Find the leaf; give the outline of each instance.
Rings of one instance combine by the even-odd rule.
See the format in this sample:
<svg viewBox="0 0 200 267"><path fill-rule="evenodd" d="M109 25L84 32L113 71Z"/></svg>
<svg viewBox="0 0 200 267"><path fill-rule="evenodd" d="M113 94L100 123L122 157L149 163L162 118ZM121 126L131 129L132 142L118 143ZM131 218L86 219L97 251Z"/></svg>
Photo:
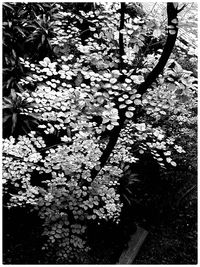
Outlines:
<svg viewBox="0 0 200 267"><path fill-rule="evenodd" d="M57 238L61 238L61 235L59 234L55 234L56 239Z"/></svg>
<svg viewBox="0 0 200 267"><path fill-rule="evenodd" d="M103 104L105 99L104 98L103 96L98 96L97 98L97 102L101 104Z"/></svg>
<svg viewBox="0 0 200 267"><path fill-rule="evenodd" d="M121 29L120 32L122 34L126 34L126 30L125 29Z"/></svg>
<svg viewBox="0 0 200 267"><path fill-rule="evenodd" d="M175 90L176 89L176 85L173 83L169 83L168 85L168 89L171 90Z"/></svg>
<svg viewBox="0 0 200 267"><path fill-rule="evenodd" d="M133 30L129 30L126 32L130 35L133 34L134 31Z"/></svg>
<svg viewBox="0 0 200 267"><path fill-rule="evenodd" d="M71 132L70 127L67 127L67 135L70 139L71 137Z"/></svg>
<svg viewBox="0 0 200 267"><path fill-rule="evenodd" d="M36 119L37 120L41 118L41 116L35 113L30 113L32 114L28 114L28 116Z"/></svg>
<svg viewBox="0 0 200 267"><path fill-rule="evenodd" d="M11 114L4 116L3 119L3 123L5 123L11 116Z"/></svg>
<svg viewBox="0 0 200 267"><path fill-rule="evenodd" d="M58 164L56 165L55 165L51 168L55 170L59 170L60 169L60 165Z"/></svg>
<svg viewBox="0 0 200 267"><path fill-rule="evenodd" d="M119 109L127 108L125 107L128 105L122 104L121 104L120 106L119 104Z"/></svg>
<svg viewBox="0 0 200 267"><path fill-rule="evenodd" d="M15 101L17 97L16 93L14 89L11 89L11 93L10 94L13 101Z"/></svg>
<svg viewBox="0 0 200 267"><path fill-rule="evenodd" d="M173 2L173 5L176 10L178 6L178 2Z"/></svg>
<svg viewBox="0 0 200 267"><path fill-rule="evenodd" d="M104 75L103 76L108 79L109 79L113 76L109 73L107 72L102 74Z"/></svg>
<svg viewBox="0 0 200 267"><path fill-rule="evenodd" d="M133 101L129 99L124 102L128 105L129 105L133 103Z"/></svg>
<svg viewBox="0 0 200 267"><path fill-rule="evenodd" d="M175 30L169 30L169 34L174 35L178 32Z"/></svg>
<svg viewBox="0 0 200 267"><path fill-rule="evenodd" d="M175 18L171 20L171 23L176 24L178 24L178 20L179 19Z"/></svg>
<svg viewBox="0 0 200 267"><path fill-rule="evenodd" d="M119 102L123 102L125 99L121 97L119 97L118 100Z"/></svg>
<svg viewBox="0 0 200 267"><path fill-rule="evenodd" d="M158 28L156 28L153 32L153 36L156 38L160 37L161 33L161 30Z"/></svg>
<svg viewBox="0 0 200 267"><path fill-rule="evenodd" d="M134 114L133 112L129 111L128 110L125 114L126 117L128 118L132 118Z"/></svg>
<svg viewBox="0 0 200 267"><path fill-rule="evenodd" d="M47 67L51 62L49 58L47 57L46 57L42 60L44 61L39 61L39 62L43 67Z"/></svg>
<svg viewBox="0 0 200 267"><path fill-rule="evenodd" d="M11 134L13 134L16 127L17 121L17 113L13 113L12 117L12 121Z"/></svg>
<svg viewBox="0 0 200 267"><path fill-rule="evenodd" d="M129 107L128 108L129 111L134 111L135 109L136 108L131 106Z"/></svg>
<svg viewBox="0 0 200 267"><path fill-rule="evenodd" d="M134 53L138 53L140 49L140 47L139 46L135 44L133 48Z"/></svg>
<svg viewBox="0 0 200 267"><path fill-rule="evenodd" d="M109 98L109 94L105 92L104 91L103 95L105 98Z"/></svg>
<svg viewBox="0 0 200 267"><path fill-rule="evenodd" d="M134 102L135 105L141 105L141 100L137 99L135 99Z"/></svg>
<svg viewBox="0 0 200 267"><path fill-rule="evenodd" d="M95 31L97 29L90 26L89 27L90 31Z"/></svg>
<svg viewBox="0 0 200 267"><path fill-rule="evenodd" d="M44 44L46 38L44 34L43 34L41 39L41 43Z"/></svg>
<svg viewBox="0 0 200 267"><path fill-rule="evenodd" d="M3 109L11 109L13 107L12 103L8 103L10 104L3 104Z"/></svg>
<svg viewBox="0 0 200 267"><path fill-rule="evenodd" d="M16 53L14 49L12 49L12 53L14 58L16 59L17 56Z"/></svg>
<svg viewBox="0 0 200 267"><path fill-rule="evenodd" d="M131 202L125 194L123 194L123 196L126 200L131 207Z"/></svg>
<svg viewBox="0 0 200 267"><path fill-rule="evenodd" d="M171 160L171 165L175 167L177 166L176 162L172 161Z"/></svg>
<svg viewBox="0 0 200 267"><path fill-rule="evenodd" d="M26 36L22 29L19 27L17 26L13 27L18 30L18 33L19 31L24 38Z"/></svg>
<svg viewBox="0 0 200 267"><path fill-rule="evenodd" d="M145 123L141 123L137 125L136 124L136 129L140 131L145 131L146 130L146 126ZM144 149L144 148L143 147L143 149Z"/></svg>
<svg viewBox="0 0 200 267"><path fill-rule="evenodd" d="M171 151L167 151L165 152L164 153L165 156L170 156L171 155Z"/></svg>
<svg viewBox="0 0 200 267"><path fill-rule="evenodd" d="M2 2L4 3L2 3L4 7L11 9L13 12L14 10L14 9L10 4L6 3Z"/></svg>
<svg viewBox="0 0 200 267"><path fill-rule="evenodd" d="M127 78L125 80L126 83L131 83L133 81L131 79Z"/></svg>
<svg viewBox="0 0 200 267"><path fill-rule="evenodd" d="M26 124L27 129L30 130L31 130L31 128L29 122L30 121L24 120L23 123L24 125L25 123L24 127Z"/></svg>
<svg viewBox="0 0 200 267"><path fill-rule="evenodd" d="M125 93L122 97L125 99L128 99L130 97L126 94Z"/></svg>
<svg viewBox="0 0 200 267"><path fill-rule="evenodd" d="M109 126L108 124L106 128L109 130L112 130L114 127L114 125L109 124Z"/></svg>
<svg viewBox="0 0 200 267"><path fill-rule="evenodd" d="M112 121L111 124L115 126L118 126L120 124L116 121Z"/></svg>
<svg viewBox="0 0 200 267"><path fill-rule="evenodd" d="M159 113L163 115L164 115L168 114L163 110L160 110Z"/></svg>
<svg viewBox="0 0 200 267"><path fill-rule="evenodd" d="M167 157L166 160L169 164L170 163L172 162L172 159L169 157Z"/></svg>
<svg viewBox="0 0 200 267"><path fill-rule="evenodd" d="M78 73L76 79L75 80L75 84L77 87L81 85L83 81L83 77L81 73Z"/></svg>
<svg viewBox="0 0 200 267"><path fill-rule="evenodd" d="M117 82L117 79L115 78L111 78L110 81L111 84L113 84Z"/></svg>
<svg viewBox="0 0 200 267"><path fill-rule="evenodd" d="M183 95L180 97L180 101L183 103L187 102L189 99L189 97L185 95Z"/></svg>
<svg viewBox="0 0 200 267"><path fill-rule="evenodd" d="M99 171L101 168L101 166L100 165L96 165L95 168L95 170Z"/></svg>
<svg viewBox="0 0 200 267"><path fill-rule="evenodd" d="M21 127L25 134L28 134L28 132L24 126L22 125Z"/></svg>

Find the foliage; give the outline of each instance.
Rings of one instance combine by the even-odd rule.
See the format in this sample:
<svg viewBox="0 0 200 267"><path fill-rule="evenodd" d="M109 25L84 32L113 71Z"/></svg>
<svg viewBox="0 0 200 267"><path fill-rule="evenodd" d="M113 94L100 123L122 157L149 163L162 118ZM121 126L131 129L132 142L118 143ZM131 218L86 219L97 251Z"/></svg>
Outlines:
<svg viewBox="0 0 200 267"><path fill-rule="evenodd" d="M38 125L38 119L39 119L38 115L33 113L33 112L27 115L24 114L23 111L26 108L30 110L34 106L33 102L29 99L28 99L21 94L20 93L16 93L14 89L11 89L11 92L10 97L4 97L3 100L3 113L4 133L4 137L6 137L10 136L10 134L14 136L20 132L24 133L28 133L31 129L32 128Z"/></svg>
<svg viewBox="0 0 200 267"><path fill-rule="evenodd" d="M23 91L18 82L20 78L24 75L25 71L20 62L19 57L29 58L31 62L45 57L47 55L52 57L53 53L50 42L50 39L55 35L54 30L55 29L54 22L57 18L57 6L53 3L20 3L15 2L11 3L3 3L3 51L4 85L3 83L4 94L8 96L12 88L19 92Z"/></svg>
<svg viewBox="0 0 200 267"><path fill-rule="evenodd" d="M53 246L56 251L59 263L73 262L78 257L79 253L88 251L86 236L88 223L93 220L99 223L105 220L111 220L118 223L123 204L122 199L128 199L125 191L119 194L121 181L125 180L131 166L145 153L150 153L160 166L165 168L166 164L176 167L174 155L186 153L177 141L185 131L176 132L168 126L177 128L185 123L189 124L195 120L197 81L191 72L184 70L172 56L162 74L143 96L137 92L138 87L152 70L161 57L161 49L153 53L145 43L146 37L162 39L165 30L154 20L125 14L124 27L119 33L119 3L98 6L92 11L70 9L66 13L64 6L57 4L53 10L54 4L6 4L6 16L8 21L10 12L15 17L20 13L24 18L19 26L23 28L23 33L19 31L24 43L30 43L40 51L38 55L28 58L18 52L16 63L27 72L17 83L17 87L21 89L19 94L12 89L10 96L4 97L4 120L7 133L11 129L3 141L3 179L5 194L9 196L8 207L31 205L43 220L44 234L48 239L43 249ZM118 140L105 165L102 166L101 159L116 127L122 127ZM89 35L84 41L81 37L83 24L86 19ZM119 54L119 35L123 33L124 47L124 55ZM136 180L134 175L125 185L125 189ZM13 21L14 31L9 30L13 36L18 36ZM121 125L121 113L125 115L125 123ZM5 53L5 57L9 58L10 49ZM51 146L46 146L51 136ZM45 57L41 51L46 51ZM98 174L94 176L94 169ZM139 119L135 121L136 114ZM15 41L19 43L19 38Z"/></svg>

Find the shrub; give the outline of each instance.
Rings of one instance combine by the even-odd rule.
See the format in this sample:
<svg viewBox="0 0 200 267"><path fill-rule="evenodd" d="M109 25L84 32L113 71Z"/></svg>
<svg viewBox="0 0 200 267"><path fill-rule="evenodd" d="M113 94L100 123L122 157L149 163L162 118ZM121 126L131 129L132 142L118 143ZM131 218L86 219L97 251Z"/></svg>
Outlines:
<svg viewBox="0 0 200 267"><path fill-rule="evenodd" d="M119 193L119 185L132 164L138 161L141 154L150 153L163 169L167 163L174 167L176 163L172 157L178 153L185 153L184 149L177 143L178 135L175 131L169 131L169 125L172 121L172 127L179 125L184 121L189 122L194 119L192 110L196 108L196 79L187 71L183 70L176 60L171 59L163 72L145 94L137 92L139 87L160 59L162 50L152 55L150 49L146 55L145 48L145 39L147 35L155 38L162 38L162 29L155 34L155 23L151 25L148 19L144 20L139 17L131 17L125 13L124 26L119 32L118 25L120 16L118 12L119 4L114 4L107 10L101 7L93 11L85 12L81 10L78 14L61 10L57 13L69 23L56 20L50 25L47 20L47 25L55 35L48 35L49 43L55 54L52 58L46 57L38 62L31 62L26 58L20 58L20 64L27 69L27 73L17 84L24 89L18 96L12 91L11 98L5 98L7 113L7 118L12 120L11 135L16 127L17 115L29 119L37 114L37 122L38 126L35 130L31 129L26 135L16 133L15 138L11 136L3 140L3 173L4 191L10 196L8 207L31 205L43 220L44 234L48 239L43 249L53 246L56 251L59 263L74 262L80 253L84 253L88 251L86 236L88 222L93 220L99 223L105 220L111 220L118 223L123 204ZM83 42L78 24L83 21L82 17L89 21L90 36ZM124 38L124 53L118 54L121 33ZM48 147L46 143L50 135L56 137ZM112 144L115 132L119 134L119 138ZM42 32L36 28L36 35L40 39ZM190 106L185 105L189 102Z"/></svg>

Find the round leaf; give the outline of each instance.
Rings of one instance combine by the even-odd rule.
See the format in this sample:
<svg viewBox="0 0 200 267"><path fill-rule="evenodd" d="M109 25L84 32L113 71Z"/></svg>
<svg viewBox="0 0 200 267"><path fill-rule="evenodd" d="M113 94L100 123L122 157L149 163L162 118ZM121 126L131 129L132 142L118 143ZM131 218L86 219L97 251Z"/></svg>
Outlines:
<svg viewBox="0 0 200 267"><path fill-rule="evenodd" d="M141 105L141 100L137 99L135 99L134 102L135 105Z"/></svg>
<svg viewBox="0 0 200 267"><path fill-rule="evenodd" d="M134 112L128 111L125 113L125 116L128 118L132 118L134 114L132 113Z"/></svg>

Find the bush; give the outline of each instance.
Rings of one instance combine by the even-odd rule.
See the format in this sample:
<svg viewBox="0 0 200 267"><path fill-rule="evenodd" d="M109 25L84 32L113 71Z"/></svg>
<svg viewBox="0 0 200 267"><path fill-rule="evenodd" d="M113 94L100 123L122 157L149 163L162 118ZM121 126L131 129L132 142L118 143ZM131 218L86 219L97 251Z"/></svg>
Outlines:
<svg viewBox="0 0 200 267"><path fill-rule="evenodd" d="M9 122L3 142L3 179L5 194L9 196L8 207L24 206L31 205L32 209L37 211L43 221L44 235L48 239L43 249L55 248L58 263L75 262L80 254L88 251L87 240L87 225L92 219L98 223L108 220L118 223L125 195L119 194L121 182L133 166L144 153L151 154L161 167L165 168L166 163L176 166L173 156L186 152L177 142L183 132L169 131L169 125L173 128L195 120L196 98L196 80L190 72L183 70L174 58L170 60L163 73L142 97L137 90L160 58L161 50L152 55L150 50L145 55L145 36L160 38L164 35L161 30L155 34L155 24L141 18L125 15L125 27L119 34L118 29L119 16L118 12L119 4L114 4L106 11L101 4L96 10L87 12L80 10L78 14L72 10L65 12L60 5L56 6L56 16L49 14L44 15L45 8L52 12L51 4L37 4L33 12L39 12L39 17L35 19L31 27L35 29L33 36L27 40L33 42L35 46L53 52L52 56L46 56L40 61L41 54L33 60L20 56L18 63L27 72L17 83L18 88L22 88L21 93L15 93L12 89L10 96L4 98L5 124ZM83 41L80 24L84 23L83 18L88 21L89 37ZM124 56L118 54L119 36L122 32L124 36ZM23 10L28 17L34 16L28 9L29 5L23 4ZM115 131L120 132L117 143L111 143ZM20 129L20 119L28 127ZM131 178L133 183L138 179L130 176L127 188ZM46 28L47 34L43 34Z"/></svg>

